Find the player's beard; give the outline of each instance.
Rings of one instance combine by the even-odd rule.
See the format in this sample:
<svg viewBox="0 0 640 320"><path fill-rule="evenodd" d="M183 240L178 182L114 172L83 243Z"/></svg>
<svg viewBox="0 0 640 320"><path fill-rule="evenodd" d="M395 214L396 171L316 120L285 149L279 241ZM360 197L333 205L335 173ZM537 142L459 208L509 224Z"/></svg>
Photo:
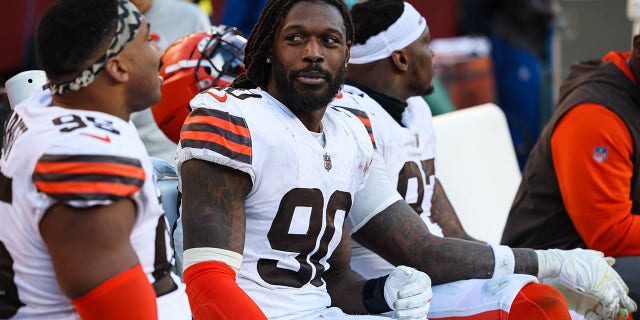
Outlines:
<svg viewBox="0 0 640 320"><path fill-rule="evenodd" d="M413 93L417 96L424 96L432 94L434 92L433 77L433 73L427 73L421 70L415 68L410 72L411 78L416 80L409 82L409 92ZM428 80L423 77L428 74ZM432 68L431 66L428 67Z"/></svg>
<svg viewBox="0 0 640 320"><path fill-rule="evenodd" d="M346 68L342 63L338 72L334 75L317 65L313 65L307 68L300 70L294 70L287 74L282 64L278 61L274 59L272 70L274 73L275 84L276 88L281 95L284 101L280 101L295 113L299 112L303 113L318 110L328 105L337 94L343 82ZM294 84L296 78L300 73L313 72L321 73L329 85L328 89L320 94L316 94L296 91Z"/></svg>

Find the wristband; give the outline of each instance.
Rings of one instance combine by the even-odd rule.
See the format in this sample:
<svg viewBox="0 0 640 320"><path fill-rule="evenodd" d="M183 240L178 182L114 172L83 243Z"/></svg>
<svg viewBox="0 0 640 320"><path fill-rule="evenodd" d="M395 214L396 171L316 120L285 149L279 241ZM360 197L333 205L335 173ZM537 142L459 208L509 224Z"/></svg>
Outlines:
<svg viewBox="0 0 640 320"><path fill-rule="evenodd" d="M379 278L367 280L363 288L362 293L362 301L367 311L371 314L378 314L388 312L392 310L387 303L384 296L384 288L388 275Z"/></svg>
<svg viewBox="0 0 640 320"><path fill-rule="evenodd" d="M202 247L198 248L193 248L185 250L183 254L183 271L195 264L202 262L215 261L222 262L231 267L236 274L239 272L242 262L242 255L233 251L217 248Z"/></svg>
<svg viewBox="0 0 640 320"><path fill-rule="evenodd" d="M515 258L513 252L510 247L506 246L500 245L489 244L494 254L494 269L492 278L504 275L513 274L515 269Z"/></svg>

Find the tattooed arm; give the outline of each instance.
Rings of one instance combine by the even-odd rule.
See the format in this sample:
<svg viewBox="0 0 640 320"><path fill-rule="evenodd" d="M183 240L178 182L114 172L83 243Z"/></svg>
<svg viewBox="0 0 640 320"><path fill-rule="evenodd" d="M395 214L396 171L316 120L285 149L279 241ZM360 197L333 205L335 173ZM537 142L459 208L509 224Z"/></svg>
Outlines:
<svg viewBox="0 0 640 320"><path fill-rule="evenodd" d="M435 181L434 191L431 202L431 214L430 218L432 222L438 224L442 229L444 236L473 241L481 241L474 238L467 234L463 227L438 178L436 178Z"/></svg>
<svg viewBox="0 0 640 320"><path fill-rule="evenodd" d="M376 215L351 236L358 242L376 253L394 265L406 265L427 273L435 284L474 278L489 278L493 275L494 267L494 255L492 250L487 244L452 238L441 238L431 234L422 220L405 201L397 201ZM515 273L522 273L537 275L538 269L537 257L534 251L530 249L513 249L515 260Z"/></svg>
<svg viewBox="0 0 640 320"><path fill-rule="evenodd" d="M182 217L184 244L184 277L192 313L196 319L234 318L241 309L245 319L267 319L255 303L235 282L236 274L240 269L245 239L246 217L244 201L252 186L252 182L247 174L228 167L200 160L187 160L181 167L183 212Z"/></svg>
<svg viewBox="0 0 640 320"><path fill-rule="evenodd" d="M244 201L252 186L252 182L247 174L228 167L200 160L189 160L182 165L181 169L182 191L182 203L183 207L182 220L184 235L184 249L204 247L220 248L233 251L240 254L243 252L245 231L245 212Z"/></svg>
<svg viewBox="0 0 640 320"><path fill-rule="evenodd" d="M347 313L354 314L363 314L368 313L361 300L356 298L361 297L365 280L357 273L350 268L351 247L349 233L345 226L343 229L343 235L340 243L333 253L329 260L330 268L325 273L323 277L326 282L328 291L332 299L332 305L340 308Z"/></svg>

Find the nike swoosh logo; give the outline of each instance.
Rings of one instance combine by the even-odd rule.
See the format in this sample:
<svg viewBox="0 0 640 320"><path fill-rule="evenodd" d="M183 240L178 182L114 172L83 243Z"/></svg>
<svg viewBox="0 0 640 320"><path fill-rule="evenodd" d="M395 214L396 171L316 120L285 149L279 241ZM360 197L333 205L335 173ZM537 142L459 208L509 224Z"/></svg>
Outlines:
<svg viewBox="0 0 640 320"><path fill-rule="evenodd" d="M80 134L97 139L101 140L110 144L111 140L109 135L101 136L89 133L84 132L80 133Z"/></svg>
<svg viewBox="0 0 640 320"><path fill-rule="evenodd" d="M217 100L221 102L225 102L227 99L227 94L225 93L224 92L222 96L220 96L210 91L207 92Z"/></svg>

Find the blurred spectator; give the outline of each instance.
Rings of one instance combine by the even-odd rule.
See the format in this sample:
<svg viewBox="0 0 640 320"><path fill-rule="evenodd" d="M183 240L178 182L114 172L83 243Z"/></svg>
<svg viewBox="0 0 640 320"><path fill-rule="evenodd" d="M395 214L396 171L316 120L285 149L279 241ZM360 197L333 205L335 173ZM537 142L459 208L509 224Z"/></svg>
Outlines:
<svg viewBox="0 0 640 320"><path fill-rule="evenodd" d="M208 28L211 25L209 16L205 11L195 4L179 0L130 0L138 7L139 7L151 25L151 32L159 36L158 42L162 49L164 49L177 39L196 31Z"/></svg>
<svg viewBox="0 0 640 320"><path fill-rule="evenodd" d="M192 0L190 1L194 3L196 4L205 12L210 16L213 14L214 6L211 0ZM188 1L190 0L182 0L184 1Z"/></svg>
<svg viewBox="0 0 640 320"><path fill-rule="evenodd" d="M555 13L554 0L527 0L523 1L501 0L461 0L461 33L466 34L485 34L490 37L492 48L492 58L497 93L497 103L504 111L508 121L519 162L522 169L533 144L537 141L542 127L547 120L551 102L550 89L550 51L552 23Z"/></svg>
<svg viewBox="0 0 640 320"><path fill-rule="evenodd" d="M256 22L267 0L234 0L232 1L226 1L222 23L223 24L229 26L235 26L242 32L244 36L248 36Z"/></svg>
<svg viewBox="0 0 640 320"><path fill-rule="evenodd" d="M159 45L163 50L177 39L197 31L209 28L211 25L208 15L199 7L196 4L179 0L131 0L140 10L145 16L151 27L151 32L157 36ZM136 127L141 138L145 145L150 156L159 158L173 163L177 145L165 136L158 128L153 118L150 108L144 110L131 115L131 119Z"/></svg>

